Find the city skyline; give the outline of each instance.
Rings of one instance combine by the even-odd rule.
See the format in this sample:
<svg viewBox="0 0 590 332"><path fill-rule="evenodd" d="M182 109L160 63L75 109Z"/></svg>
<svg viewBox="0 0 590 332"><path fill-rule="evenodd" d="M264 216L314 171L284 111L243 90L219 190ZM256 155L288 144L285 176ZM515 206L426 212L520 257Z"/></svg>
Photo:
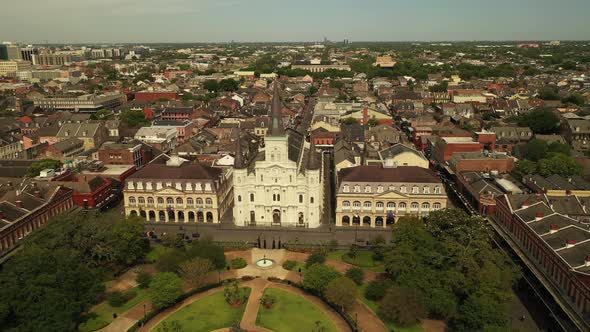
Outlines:
<svg viewBox="0 0 590 332"><path fill-rule="evenodd" d="M321 41L325 35L331 40L371 41L476 41L549 40L590 40L583 14L590 12L590 2L577 0L567 1L568 6L546 0L537 1L523 0L516 4L506 0L497 1L492 4L462 0L453 0L442 3L432 0L420 0L410 4L399 1L367 0L363 2L330 0L319 3L304 0L295 4L284 1L256 0L247 1L243 0L221 1L203 0L196 3L186 0L160 2L153 0L92 0L82 3L70 0L60 0L47 3L11 3L6 5L0 16L0 40L28 43L158 43L230 42L290 42ZM35 18L23 21L27 17Z"/></svg>

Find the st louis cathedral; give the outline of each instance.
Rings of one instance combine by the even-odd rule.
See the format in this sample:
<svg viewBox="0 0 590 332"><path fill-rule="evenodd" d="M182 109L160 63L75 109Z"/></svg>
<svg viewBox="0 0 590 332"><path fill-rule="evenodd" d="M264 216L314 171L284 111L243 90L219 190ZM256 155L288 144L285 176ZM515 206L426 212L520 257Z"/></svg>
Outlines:
<svg viewBox="0 0 590 332"><path fill-rule="evenodd" d="M305 140L305 133L290 128L286 130L283 123L282 106L279 88L279 82L275 80L269 127L265 140L265 146L250 156L244 156L240 142L237 144L233 178L234 186L234 204L233 215L235 224L239 226L264 226L307 227L314 228L320 226L323 208L324 182L322 171L322 158L315 150L314 146Z"/></svg>

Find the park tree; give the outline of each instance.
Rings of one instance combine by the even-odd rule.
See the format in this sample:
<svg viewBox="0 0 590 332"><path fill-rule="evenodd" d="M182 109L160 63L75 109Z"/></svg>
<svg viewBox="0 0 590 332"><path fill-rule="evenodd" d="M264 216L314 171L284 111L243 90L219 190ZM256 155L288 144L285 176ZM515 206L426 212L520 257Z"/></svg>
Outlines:
<svg viewBox="0 0 590 332"><path fill-rule="evenodd" d="M516 162L515 167L513 171L516 176L520 179L521 179L525 176L531 174L535 174L537 169L537 165L535 162L528 160L518 160L520 161Z"/></svg>
<svg viewBox="0 0 590 332"><path fill-rule="evenodd" d="M145 118L145 114L140 110L126 110L120 113L120 117L121 121L131 128L137 128L150 125L150 121Z"/></svg>
<svg viewBox="0 0 590 332"><path fill-rule="evenodd" d="M62 164L59 160L49 159L41 159L43 160L36 161L32 163L27 172L27 176L32 177L34 177L39 176L40 172L45 169L59 169L62 165Z"/></svg>
<svg viewBox="0 0 590 332"><path fill-rule="evenodd" d="M546 142L542 140L536 139L532 139L524 145L522 147L520 150L521 157L535 162L545 158L548 151L548 147Z"/></svg>
<svg viewBox="0 0 590 332"><path fill-rule="evenodd" d="M507 323L506 318L506 313L507 307L505 302L499 300L488 294L480 294L476 293L468 297L460 307L457 317L453 319L451 324L454 331L462 332L477 331L505 331Z"/></svg>
<svg viewBox="0 0 590 332"><path fill-rule="evenodd" d="M194 289L201 287L204 283L208 273L213 270L214 267L210 260L205 258L196 257L187 261L180 263L179 272L181 277L185 279L189 286Z"/></svg>
<svg viewBox="0 0 590 332"><path fill-rule="evenodd" d="M194 242L188 247L187 252L187 256L190 258L194 258L199 257L207 259L211 261L215 269L223 269L226 264L226 260L223 248L219 245L215 243L208 239L204 239Z"/></svg>
<svg viewBox="0 0 590 332"><path fill-rule="evenodd" d="M549 176L553 174L557 174L565 177L569 177L574 175L578 175L582 174L583 168L576 160L575 158L560 153L556 153L547 158L539 161L537 168L538 173L545 177Z"/></svg>
<svg viewBox="0 0 590 332"><path fill-rule="evenodd" d="M539 90L539 98L543 99L544 100L559 100L559 94L556 87L552 87L548 86L546 87L540 89L542 90Z"/></svg>
<svg viewBox="0 0 590 332"><path fill-rule="evenodd" d="M307 268L304 274L304 278L303 285L305 288L315 292L318 294L322 294L330 282L336 278L340 277L340 273L333 268L325 265L316 263Z"/></svg>
<svg viewBox="0 0 590 332"><path fill-rule="evenodd" d="M144 235L144 224L140 217L130 217L125 220L116 224L113 229L113 234L111 242L114 252L115 259L120 263L124 265L130 265L144 258L145 255L149 249L149 244Z"/></svg>
<svg viewBox="0 0 590 332"><path fill-rule="evenodd" d="M188 259L187 254L183 249L175 248L168 250L161 254L158 258L156 262L156 269L161 272L169 272L178 273L180 269L180 264Z"/></svg>
<svg viewBox="0 0 590 332"><path fill-rule="evenodd" d="M312 254L307 258L306 263L306 268L307 268L314 264L322 264L325 262L326 258L324 254L317 252Z"/></svg>
<svg viewBox="0 0 590 332"><path fill-rule="evenodd" d="M204 89L208 90L210 92L217 92L219 89L219 85L217 81L213 80L208 80L203 83L203 85Z"/></svg>
<svg viewBox="0 0 590 332"><path fill-rule="evenodd" d="M523 126L529 127L535 134L550 134L554 133L558 130L560 123L558 116L552 111L548 109L536 109L519 116L518 121L518 125Z"/></svg>
<svg viewBox="0 0 590 332"><path fill-rule="evenodd" d="M79 326L84 320L84 314L97 299L104 290L99 271L84 264L80 264L84 259L80 252L70 248L63 248L50 249L32 245L25 245L24 249L19 252L6 263L0 273L0 295L2 306L0 306L0 325L2 329L18 331L77 331Z"/></svg>
<svg viewBox="0 0 590 332"><path fill-rule="evenodd" d="M182 293L182 281L176 274L169 272L161 272L155 274L150 284L150 297L153 303L156 308L163 308L174 304L175 302Z"/></svg>
<svg viewBox="0 0 590 332"><path fill-rule="evenodd" d="M421 318L425 318L427 314L425 307L422 303L420 298L420 294L415 290L407 288L391 287L387 292L379 304L379 313L388 320L393 321L402 326L408 326L417 323Z"/></svg>
<svg viewBox="0 0 590 332"><path fill-rule="evenodd" d="M345 272L345 276L353 281L354 281L354 283L358 285L362 285L363 284L364 276L364 270L360 268L354 267L349 269Z"/></svg>
<svg viewBox="0 0 590 332"><path fill-rule="evenodd" d="M356 297L356 291L357 287L354 281L346 277L339 277L329 282L324 291L324 294L327 301L339 307L343 311L347 311L351 309L355 301Z"/></svg>
<svg viewBox="0 0 590 332"><path fill-rule="evenodd" d="M239 87L239 82L232 79L224 79L219 82L219 90L222 91L230 92L237 91Z"/></svg>
<svg viewBox="0 0 590 332"><path fill-rule="evenodd" d="M136 276L136 281L138 284L139 288L145 289L148 288L150 283L152 279L152 275L144 270L142 269L141 269L137 271Z"/></svg>
<svg viewBox="0 0 590 332"><path fill-rule="evenodd" d="M313 95L318 92L318 88L312 85L312 87L311 85L308 91L308 95L311 95L309 96Z"/></svg>

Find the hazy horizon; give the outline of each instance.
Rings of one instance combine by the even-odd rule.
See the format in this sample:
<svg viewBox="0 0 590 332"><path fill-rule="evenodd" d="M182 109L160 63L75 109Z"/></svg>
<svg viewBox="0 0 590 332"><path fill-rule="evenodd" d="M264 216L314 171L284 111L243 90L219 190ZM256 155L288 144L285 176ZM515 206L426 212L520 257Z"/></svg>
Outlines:
<svg viewBox="0 0 590 332"><path fill-rule="evenodd" d="M34 0L27 2L13 2L4 5L0 15L0 41L42 44L93 43L222 43L231 41L242 42L311 42L322 41L324 36L333 41L349 40L353 42L457 42L486 41L495 42L560 40L581 41L590 40L590 29L586 17L590 10L590 0L567 0L559 2L548 0L498 0L492 3L464 0L419 0L410 2L394 0L337 1L333 0L316 1L302 0L296 2L280 0L167 0L56 0L52 1Z"/></svg>

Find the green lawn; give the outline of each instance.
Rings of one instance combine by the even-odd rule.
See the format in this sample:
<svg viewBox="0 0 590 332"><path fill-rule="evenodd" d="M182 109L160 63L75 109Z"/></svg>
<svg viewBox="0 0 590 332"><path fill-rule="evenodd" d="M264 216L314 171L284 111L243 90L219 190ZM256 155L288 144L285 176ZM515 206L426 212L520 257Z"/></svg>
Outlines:
<svg viewBox="0 0 590 332"><path fill-rule="evenodd" d="M188 305L170 316L158 325L154 330L158 332L164 323L170 323L174 321L179 323L182 331L207 332L226 327L230 327L236 322L241 321L245 308L246 304L236 308L233 308L227 304L222 289L221 291L205 297ZM249 296L251 288L245 288L248 296Z"/></svg>
<svg viewBox="0 0 590 332"><path fill-rule="evenodd" d="M94 307L90 312L96 314L96 317L92 318L79 326L79 331L84 332L94 331L102 328L111 323L113 319L113 313L120 315L148 298L148 290L137 287L133 289L138 293L135 297L120 307L111 307L106 300Z"/></svg>
<svg viewBox="0 0 590 332"><path fill-rule="evenodd" d="M308 301L304 298L281 289L273 288L267 288L264 292L276 296L277 302L271 309L267 309L261 306L258 313L257 320L257 325L270 329L276 332L288 332L313 331L315 326L315 321L320 321L323 327L325 332L337 332L335 324L316 305Z"/></svg>
<svg viewBox="0 0 590 332"><path fill-rule="evenodd" d="M352 258L347 255L348 250L337 250L330 252L326 258L334 260L341 261L363 268L378 272L384 272L384 266L382 262L377 262L372 259L373 252L368 250L358 250L355 259Z"/></svg>
<svg viewBox="0 0 590 332"><path fill-rule="evenodd" d="M382 319L383 322L387 327L390 331L403 332L425 332L421 325L417 324L413 326L406 327L402 327L395 324L386 320ZM366 283L358 287L358 297L377 314L378 312L378 303L369 299L365 298L364 293L366 288Z"/></svg>
<svg viewBox="0 0 590 332"><path fill-rule="evenodd" d="M152 262L156 261L159 257L161 255L167 251L172 250L172 248L168 248L163 246L164 245L156 244L152 244L150 248L150 250L146 255L146 259L148 262Z"/></svg>

